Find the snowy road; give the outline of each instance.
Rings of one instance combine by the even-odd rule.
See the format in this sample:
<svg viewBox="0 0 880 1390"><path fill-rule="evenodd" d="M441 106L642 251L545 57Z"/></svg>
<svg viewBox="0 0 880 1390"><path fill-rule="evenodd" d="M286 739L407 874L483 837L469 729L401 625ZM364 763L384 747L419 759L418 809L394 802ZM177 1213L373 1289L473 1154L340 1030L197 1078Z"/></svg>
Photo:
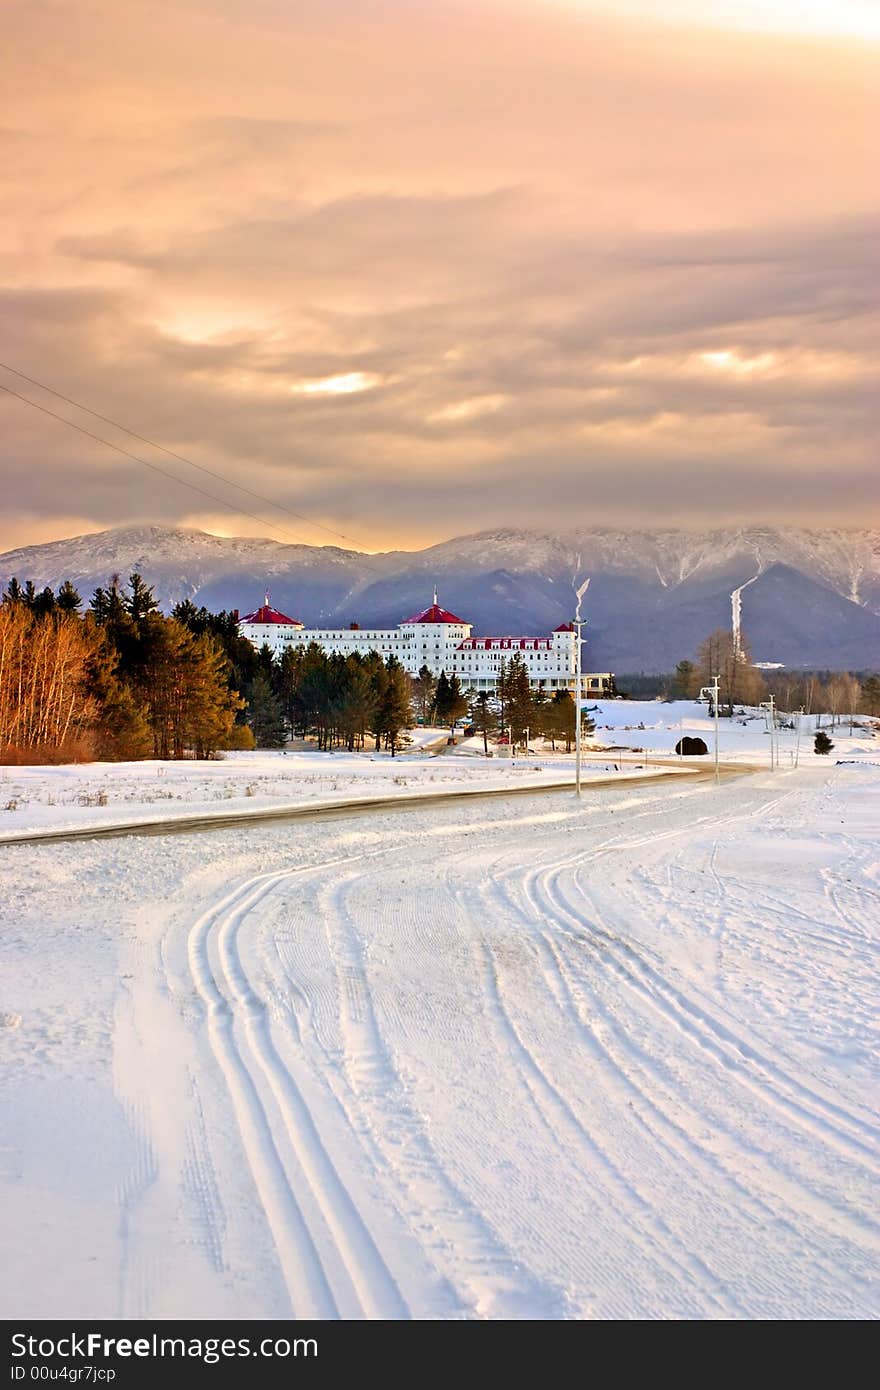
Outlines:
<svg viewBox="0 0 880 1390"><path fill-rule="evenodd" d="M3 997L4 1107L14 1120L3 1155L2 1196L11 1219L2 1277L3 1312L19 1315L414 1317L852 1317L878 1314L877 950L880 897L877 767L833 767L727 781L598 790L579 808L570 794L377 812L372 818L281 824L235 833L6 849L4 868L15 889L4 916L4 968L12 966L21 990Z"/></svg>

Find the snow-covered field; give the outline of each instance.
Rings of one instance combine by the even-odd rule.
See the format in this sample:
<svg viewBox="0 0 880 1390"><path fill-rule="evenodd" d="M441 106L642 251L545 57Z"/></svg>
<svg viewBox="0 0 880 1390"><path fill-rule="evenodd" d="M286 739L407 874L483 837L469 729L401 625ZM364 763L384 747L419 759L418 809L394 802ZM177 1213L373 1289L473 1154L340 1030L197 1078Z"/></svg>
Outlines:
<svg viewBox="0 0 880 1390"><path fill-rule="evenodd" d="M482 737L466 739L454 748L446 748L447 729L416 729L410 734L411 746L392 759L387 753L319 753L314 749L231 753L216 761L109 763L54 767L0 767L0 840L18 832L153 821L198 815L248 813L371 798L555 783L574 777L574 755L543 740L531 740L529 754L511 758L508 747L494 745L491 759L484 758ZM595 735L585 742L583 779L642 776L664 762L675 767L675 744L683 734L700 735L708 745L707 767L713 754L714 727L703 706L688 702L606 701L594 710ZM720 721L720 753L725 762L769 765L769 742L764 716L752 712L742 718ZM866 721L860 728L834 730L835 747L831 760L880 753L880 721ZM805 720L799 738L793 729L778 731L780 766L813 762L813 719Z"/></svg>
<svg viewBox="0 0 880 1390"><path fill-rule="evenodd" d="M212 761L98 763L55 767L0 767L0 837L41 828L58 829L161 820L183 816L255 812L361 798L440 793L479 787L488 789L556 782L574 774L574 755L538 756L532 743L529 756L510 757L507 747L494 748L490 760L484 757L482 739L468 739L453 748L446 748L447 729L416 729L410 733L411 746L394 756L374 751L318 753L315 748L231 753ZM584 777L600 777L615 769L613 759L591 758Z"/></svg>
<svg viewBox="0 0 880 1390"><path fill-rule="evenodd" d="M0 1183L4 1228L0 1312L7 1317L682 1317L875 1317L879 1309L877 1045L880 914L880 758L876 740L849 736L836 730L834 754L722 781L591 788L579 805L571 793L404 808L182 835L11 846L0 849L0 1101L4 1115ZM74 769L68 786L87 785L95 769ZM462 767L445 756L427 768Z"/></svg>

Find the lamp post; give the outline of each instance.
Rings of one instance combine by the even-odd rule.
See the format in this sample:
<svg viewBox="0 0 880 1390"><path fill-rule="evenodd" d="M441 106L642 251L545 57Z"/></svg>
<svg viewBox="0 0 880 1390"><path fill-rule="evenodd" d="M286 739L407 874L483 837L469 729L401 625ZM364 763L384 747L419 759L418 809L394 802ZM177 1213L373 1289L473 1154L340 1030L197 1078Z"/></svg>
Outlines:
<svg viewBox="0 0 880 1390"><path fill-rule="evenodd" d="M712 686L700 688L700 698L706 698L712 701L714 717L714 751L715 779L717 784L720 778L719 765L719 705L720 701L719 684L719 677L715 675Z"/></svg>
<svg viewBox="0 0 880 1390"><path fill-rule="evenodd" d="M801 707L795 715L796 725L796 743L794 761L795 768L799 767L799 751L801 731L801 724L804 711Z"/></svg>
<svg viewBox="0 0 880 1390"><path fill-rule="evenodd" d="M583 597L590 583L589 577L584 582L576 591L577 600L575 617L573 625L576 631L576 687L575 702L576 724L575 734L576 748L576 797L581 797L581 718L582 654L582 631L581 606Z"/></svg>
<svg viewBox="0 0 880 1390"><path fill-rule="evenodd" d="M770 769L774 771L774 767L778 767L778 751L774 756L774 740L778 741L776 729L775 697L771 694L766 702L762 702L760 707L766 711L767 715L768 729L770 736Z"/></svg>

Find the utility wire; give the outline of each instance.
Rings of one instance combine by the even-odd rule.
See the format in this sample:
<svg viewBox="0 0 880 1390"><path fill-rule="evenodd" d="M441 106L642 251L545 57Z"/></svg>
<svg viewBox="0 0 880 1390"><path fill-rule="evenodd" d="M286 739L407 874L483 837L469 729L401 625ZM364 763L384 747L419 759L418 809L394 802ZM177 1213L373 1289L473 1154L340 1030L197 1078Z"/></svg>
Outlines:
<svg viewBox="0 0 880 1390"><path fill-rule="evenodd" d="M215 494L166 470L159 465L131 452L112 442L105 439L23 395L0 383L0 390L54 419L66 425L92 440L200 494L225 507L238 515L247 517L264 526L269 526L286 534L283 529L251 512L246 511L219 497Z"/></svg>
<svg viewBox="0 0 880 1390"><path fill-rule="evenodd" d="M43 382L28 375L6 363L0 361L0 368L131 437L239 491L335 537L357 546L358 542L346 535L313 520L211 469L188 458L69 397ZM164 470L121 448L118 452L190 488L238 513L273 529L297 543L303 543L300 539L277 524L241 509L169 471ZM7 387L0 386L7 393L64 423L111 449L118 447Z"/></svg>

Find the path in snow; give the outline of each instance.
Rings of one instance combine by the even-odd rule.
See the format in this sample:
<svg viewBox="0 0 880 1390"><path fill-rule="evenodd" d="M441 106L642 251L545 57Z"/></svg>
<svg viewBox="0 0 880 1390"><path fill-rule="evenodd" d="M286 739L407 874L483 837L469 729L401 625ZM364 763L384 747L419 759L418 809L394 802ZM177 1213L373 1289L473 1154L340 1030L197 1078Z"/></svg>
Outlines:
<svg viewBox="0 0 880 1390"><path fill-rule="evenodd" d="M112 1080L101 1067L111 1036L100 1029L88 1057L100 1123L116 1154L107 1191L36 1149L15 1158L6 1179L25 1213L22 1236L35 1243L26 1275L7 1261L5 1308L19 1315L38 1304L46 1316L79 1312L74 1274L83 1253L71 1240L76 1204L112 1205L120 1216L91 1273L90 1314L345 1317L851 1317L876 1315L878 1122L869 1105L876 1053L878 900L880 896L875 767L752 776L723 784L609 789L578 808L569 796L381 812L371 820L279 825L254 833L15 849L20 883L40 912L40 878L81 883L81 898L42 975L53 988L123 858L141 902L119 903L121 943L100 946L112 977ZM34 1107L56 1064L49 1048L28 1091L12 1092L12 1105ZM56 1213L52 1242L40 1239L39 1193L49 1184ZM28 999L8 1049L27 1064Z"/></svg>

